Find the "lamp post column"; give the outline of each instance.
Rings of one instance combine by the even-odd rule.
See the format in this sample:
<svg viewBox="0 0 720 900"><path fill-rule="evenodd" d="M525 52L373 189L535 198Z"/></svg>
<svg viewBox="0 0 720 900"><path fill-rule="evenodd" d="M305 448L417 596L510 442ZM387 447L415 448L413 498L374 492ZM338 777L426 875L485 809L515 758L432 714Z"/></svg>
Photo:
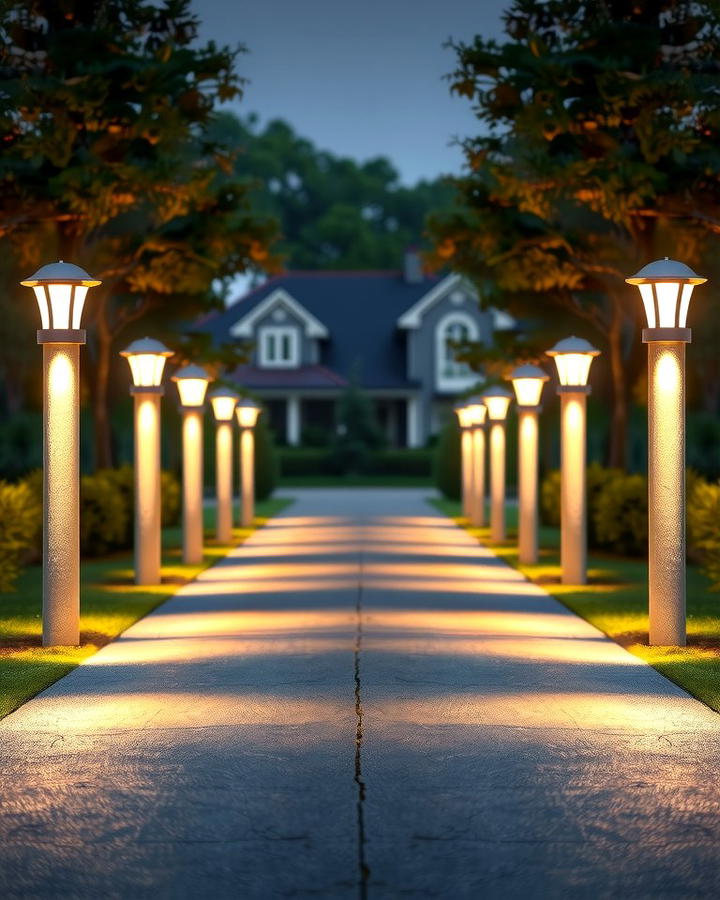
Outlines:
<svg viewBox="0 0 720 900"><path fill-rule="evenodd" d="M643 340L648 346L648 478L649 546L648 563L649 585L649 644L654 645L681 646L686 645L686 572L685 421L685 345L690 339L689 329L665 329L685 333L684 339L663 341L653 336L662 329L644 329Z"/></svg>
<svg viewBox="0 0 720 900"><path fill-rule="evenodd" d="M80 330L63 331L52 329L38 332L38 341L43 347L44 425L43 558L43 593L42 638L43 646L71 646L79 644L80 586L79 475L79 353L81 344L85 344L85 332Z"/></svg>
<svg viewBox="0 0 720 900"><path fill-rule="evenodd" d="M471 525L475 527L483 527L485 523L485 434L484 424L477 424L472 430L472 485L470 519Z"/></svg>
<svg viewBox="0 0 720 900"><path fill-rule="evenodd" d="M230 542L232 535L233 442L233 426L231 421L217 421L216 434L216 487L217 509L216 534L217 540L222 543Z"/></svg>
<svg viewBox="0 0 720 900"><path fill-rule="evenodd" d="M535 564L538 560L538 440L540 407L518 406L518 434L519 438L518 457L518 499L519 505L518 528L519 561L523 564Z"/></svg>
<svg viewBox="0 0 720 900"><path fill-rule="evenodd" d="M468 427L461 427L461 464L462 486L462 514L466 519L471 520L474 501L475 482L473 468L473 441L472 430Z"/></svg>
<svg viewBox="0 0 720 900"><path fill-rule="evenodd" d="M581 585L587 583L587 536L586 457L586 404L589 387L575 386L567 387L561 386L557 388L561 399L561 554L562 584Z"/></svg>
<svg viewBox="0 0 720 900"><path fill-rule="evenodd" d="M254 495L255 491L254 476L254 436L253 429L249 427L242 427L240 438L240 468L241 490L241 527L248 528L252 526L254 519Z"/></svg>
<svg viewBox="0 0 720 900"><path fill-rule="evenodd" d="M164 390L162 386L152 387L136 387L131 388L131 393L134 397L135 422L134 441L135 473L135 582L139 585L155 585L161 582L161 499L160 460L160 405Z"/></svg>
<svg viewBox="0 0 720 900"><path fill-rule="evenodd" d="M490 428L490 466L491 510L491 541L496 542L504 541L506 536L505 513L505 481L506 475L505 468L506 446L505 424L500 421L491 421Z"/></svg>
<svg viewBox="0 0 720 900"><path fill-rule="evenodd" d="M202 408L182 407L183 423L182 427L183 443L183 563L195 565L201 563L203 556L203 449L202 445L203 423L203 415Z"/></svg>

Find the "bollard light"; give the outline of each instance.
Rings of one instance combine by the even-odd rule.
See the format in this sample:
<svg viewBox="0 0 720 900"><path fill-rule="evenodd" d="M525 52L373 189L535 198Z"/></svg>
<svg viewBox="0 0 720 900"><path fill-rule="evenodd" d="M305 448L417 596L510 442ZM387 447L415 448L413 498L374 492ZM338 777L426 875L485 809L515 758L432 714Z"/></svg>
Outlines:
<svg viewBox="0 0 720 900"><path fill-rule="evenodd" d="M691 331L686 325L690 301L694 287L708 281L684 264L667 258L649 263L626 281L639 287L648 326L643 330L642 339L648 346L648 483L649 541L648 564L649 590L649 641L651 645L682 646L686 645L686 536L685 457L685 345L691 342Z"/></svg>
<svg viewBox="0 0 720 900"><path fill-rule="evenodd" d="M508 390L500 386L485 390L481 396L487 410L487 415L490 425L489 443L490 447L490 525L492 541L497 542L505 540L506 534L505 511L505 491L506 443L505 422L512 396Z"/></svg>
<svg viewBox="0 0 720 900"><path fill-rule="evenodd" d="M457 416L461 431L460 435L461 445L461 470L462 514L466 519L470 519L473 500L472 496L474 479L473 471L472 436L472 417L467 401L462 400L455 403L453 409Z"/></svg>
<svg viewBox="0 0 720 900"><path fill-rule="evenodd" d="M237 420L241 430L240 441L240 523L242 527L251 527L254 520L255 483L254 472L254 458L255 452L253 431L261 411L261 407L253 399L243 398L238 403L236 407Z"/></svg>
<svg viewBox="0 0 720 900"><path fill-rule="evenodd" d="M202 562L203 550L203 405L208 384L211 378L205 370L193 363L180 369L171 377L176 382L180 399L183 422L182 430L183 452L183 563L196 565Z"/></svg>
<svg viewBox="0 0 720 900"><path fill-rule="evenodd" d="M533 365L523 365L516 368L510 376L516 396L518 413L518 539L519 561L523 564L535 564L538 560L538 500L539 422L540 402L544 385L550 377L540 368Z"/></svg>
<svg viewBox="0 0 720 900"><path fill-rule="evenodd" d="M161 582L161 491L160 468L160 405L164 390L161 381L166 362L173 352L156 340L146 337L130 344L120 355L128 360L133 382L129 392L134 398L134 461L135 521L134 525L135 583L141 585L155 585Z"/></svg>
<svg viewBox="0 0 720 900"><path fill-rule="evenodd" d="M222 543L228 543L232 536L233 470L233 420L235 408L240 396L229 388L220 388L212 392L209 396L216 422L216 539Z"/></svg>
<svg viewBox="0 0 720 900"><path fill-rule="evenodd" d="M471 449L472 459L471 469L472 473L472 482L469 523L475 527L483 527L485 523L485 433L484 429L487 413L487 409L481 396L474 396L467 399L472 445Z"/></svg>
<svg viewBox="0 0 720 900"><path fill-rule="evenodd" d="M42 635L43 647L79 645L80 587L79 488L79 372L80 346L86 342L86 333L81 327L81 318L88 289L102 284L78 266L60 261L42 267L21 285L33 288L40 312L41 328L37 333L37 342L43 346L43 431L44 453L43 502L43 594Z"/></svg>
<svg viewBox="0 0 720 900"><path fill-rule="evenodd" d="M561 554L562 584L585 584L587 580L587 507L586 484L586 404L590 388L587 382L592 361L600 352L587 341L573 336L559 342L546 354L553 358L556 364L560 384L557 390L561 400Z"/></svg>

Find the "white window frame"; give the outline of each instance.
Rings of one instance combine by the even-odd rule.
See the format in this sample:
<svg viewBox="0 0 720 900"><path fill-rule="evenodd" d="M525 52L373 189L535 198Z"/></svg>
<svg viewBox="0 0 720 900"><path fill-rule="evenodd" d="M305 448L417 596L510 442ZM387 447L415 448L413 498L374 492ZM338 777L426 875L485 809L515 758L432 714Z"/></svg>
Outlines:
<svg viewBox="0 0 720 900"><path fill-rule="evenodd" d="M468 368L461 374L448 375L444 370L446 361L447 331L449 327L458 324L466 328L468 333L468 340L473 341L479 340L479 330L477 322L467 313L459 311L454 311L443 317L437 324L435 331L435 339L436 351L435 355L436 387L438 391L452 393L465 390L481 380L478 375Z"/></svg>
<svg viewBox="0 0 720 900"><path fill-rule="evenodd" d="M288 325L273 325L260 328L258 334L258 363L261 368L280 368L284 369L297 368L300 363L300 337L299 330L296 326ZM278 357L278 352L284 340L288 338L288 356L284 358ZM275 352L271 354L271 339L274 344Z"/></svg>

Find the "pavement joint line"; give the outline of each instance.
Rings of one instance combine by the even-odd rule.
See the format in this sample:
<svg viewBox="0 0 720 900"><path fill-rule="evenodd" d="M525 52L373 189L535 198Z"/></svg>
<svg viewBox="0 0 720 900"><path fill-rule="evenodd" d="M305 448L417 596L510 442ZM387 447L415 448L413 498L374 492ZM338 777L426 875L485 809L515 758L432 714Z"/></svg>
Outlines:
<svg viewBox="0 0 720 900"><path fill-rule="evenodd" d="M356 630L354 652L354 688L356 723L354 771L354 780L357 785L358 862L359 870L358 886L359 892L359 900L367 900L370 871L367 863L366 852L365 814L364 810L366 787L362 773L363 711L361 689L362 618L363 583L364 567L364 554L362 546L359 551L358 565L358 580L356 600Z"/></svg>

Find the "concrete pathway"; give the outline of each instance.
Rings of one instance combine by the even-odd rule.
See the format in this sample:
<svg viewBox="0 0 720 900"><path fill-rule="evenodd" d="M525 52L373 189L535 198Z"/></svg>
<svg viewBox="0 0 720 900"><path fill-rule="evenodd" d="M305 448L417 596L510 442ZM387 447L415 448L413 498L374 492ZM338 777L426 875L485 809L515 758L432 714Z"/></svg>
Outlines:
<svg viewBox="0 0 720 900"><path fill-rule="evenodd" d="M720 718L546 596L425 504L421 491L297 491L298 502L223 561L74 672L0 723L0 896L4 898L395 898L714 897L720 893Z"/></svg>

